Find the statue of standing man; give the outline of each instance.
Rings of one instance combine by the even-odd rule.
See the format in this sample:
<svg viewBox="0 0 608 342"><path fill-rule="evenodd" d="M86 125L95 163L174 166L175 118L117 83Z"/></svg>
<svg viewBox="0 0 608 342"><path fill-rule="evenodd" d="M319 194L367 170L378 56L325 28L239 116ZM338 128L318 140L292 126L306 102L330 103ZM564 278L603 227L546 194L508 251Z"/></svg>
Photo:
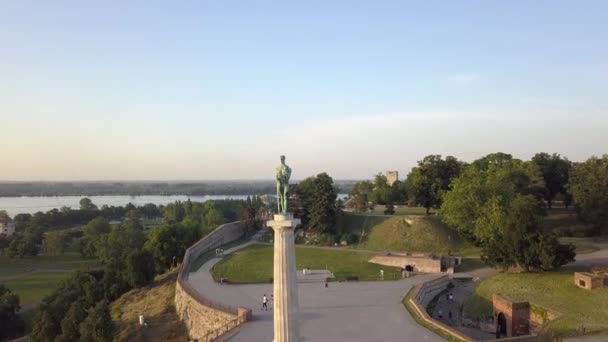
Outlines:
<svg viewBox="0 0 608 342"><path fill-rule="evenodd" d="M287 215L288 192L289 188L289 181L291 174L291 168L285 164L285 155L280 156L281 164L277 169L276 175L277 187L278 214Z"/></svg>

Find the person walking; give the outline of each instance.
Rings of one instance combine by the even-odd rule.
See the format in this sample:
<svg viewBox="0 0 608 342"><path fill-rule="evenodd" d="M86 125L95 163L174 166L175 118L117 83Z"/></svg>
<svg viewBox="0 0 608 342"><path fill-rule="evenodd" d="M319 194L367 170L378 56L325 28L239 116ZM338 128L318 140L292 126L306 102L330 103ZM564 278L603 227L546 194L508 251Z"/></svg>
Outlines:
<svg viewBox="0 0 608 342"><path fill-rule="evenodd" d="M265 294L263 295L262 304L262 310L266 310L266 311L268 310L267 303L267 298Z"/></svg>

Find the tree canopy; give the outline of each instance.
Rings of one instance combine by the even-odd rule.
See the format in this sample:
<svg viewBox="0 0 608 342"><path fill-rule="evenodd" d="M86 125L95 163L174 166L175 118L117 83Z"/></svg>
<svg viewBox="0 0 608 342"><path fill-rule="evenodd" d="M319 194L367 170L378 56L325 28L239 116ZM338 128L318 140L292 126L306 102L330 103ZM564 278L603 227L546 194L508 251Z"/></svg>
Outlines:
<svg viewBox="0 0 608 342"><path fill-rule="evenodd" d="M492 154L474 162L465 168L459 177L455 178L452 183L452 190L444 195L444 201L441 211L444 221L483 248L482 258L490 265L503 268L520 267L526 270L547 270L573 260L574 255L572 246L566 250L558 244L556 237L549 233L544 233L538 224L544 212L541 199L544 184L540 171L536 164L515 159L505 154Z"/></svg>
<svg viewBox="0 0 608 342"><path fill-rule="evenodd" d="M608 233L608 154L600 158L596 157L591 157L585 162L576 164L571 173L568 187L568 191L572 194L576 208L582 220L587 223L592 225L598 232L604 234Z"/></svg>
<svg viewBox="0 0 608 342"><path fill-rule="evenodd" d="M296 185L294 190L295 198L291 200L291 206L302 221L302 225L308 230L320 233L326 233L333 234L337 211L336 206L337 191L334 187L332 178L326 173L321 173L316 176L307 178Z"/></svg>
<svg viewBox="0 0 608 342"><path fill-rule="evenodd" d="M419 161L417 166L412 169L406 180L407 188L409 191L409 195L418 204L426 208L427 216L432 208L438 209L442 203L442 196L451 189L451 183L453 179L459 175L464 164L451 156L442 159L440 155L429 155Z"/></svg>
<svg viewBox="0 0 608 342"><path fill-rule="evenodd" d="M566 185L569 180L569 174L573 164L566 158L562 158L559 154L553 154L551 155L544 153L538 153L532 158L532 162L537 165L541 172L545 183L544 197L546 201L548 208L552 208L552 202L558 194L564 195L565 205L568 206L570 201L570 197L566 190Z"/></svg>

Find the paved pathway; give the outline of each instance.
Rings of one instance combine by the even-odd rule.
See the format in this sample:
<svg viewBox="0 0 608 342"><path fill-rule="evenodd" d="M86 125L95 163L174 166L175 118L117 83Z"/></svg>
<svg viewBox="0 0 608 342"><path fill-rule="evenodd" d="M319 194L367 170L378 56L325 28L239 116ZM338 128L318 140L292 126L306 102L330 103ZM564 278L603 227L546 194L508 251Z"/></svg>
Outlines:
<svg viewBox="0 0 608 342"><path fill-rule="evenodd" d="M300 308L301 334L307 342L320 341L394 341L398 340L439 342L444 340L415 322L400 301L413 285L435 278L441 275L421 275L398 281L370 282L330 283L328 288L324 288L324 283L311 283L307 282L298 284ZM272 292L272 284L247 285L221 285L214 282L209 271L220 259L214 258L206 263L196 272L190 273L189 282L199 291L209 298L233 306L241 305L253 309L253 320L236 330L223 340L234 342L271 342L273 335L272 310L261 311L261 299L264 294L269 296ZM245 244L225 251L226 255L253 243L249 242Z"/></svg>

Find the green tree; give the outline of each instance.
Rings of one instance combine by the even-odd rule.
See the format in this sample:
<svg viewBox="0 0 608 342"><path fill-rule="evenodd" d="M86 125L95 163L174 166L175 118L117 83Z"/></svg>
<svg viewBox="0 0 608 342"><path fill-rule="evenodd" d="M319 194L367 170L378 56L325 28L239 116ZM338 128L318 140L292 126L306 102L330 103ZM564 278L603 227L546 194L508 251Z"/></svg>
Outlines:
<svg viewBox="0 0 608 342"><path fill-rule="evenodd" d="M573 164L566 158L562 158L559 154L550 155L546 153L538 153L532 158L532 162L537 165L541 172L545 183L545 193L544 191L545 198L548 208L552 208L552 202L558 194L563 194L564 196L568 196L565 187L569 180L569 174Z"/></svg>
<svg viewBox="0 0 608 342"><path fill-rule="evenodd" d="M563 248L559 244L556 237L552 234L543 232L539 223L544 212L537 198L531 195L517 195L510 203L508 208L494 212L498 217L488 221L493 223L492 236L484 240L482 257L489 265L506 269L513 267L520 267L526 271L539 270L546 271L563 265L574 260L574 247L570 245L567 249L567 253L562 252Z"/></svg>
<svg viewBox="0 0 608 342"><path fill-rule="evenodd" d="M50 232L45 234L43 239L42 248L42 252L47 255L55 256L64 254L66 242L67 242L67 235L63 232Z"/></svg>
<svg viewBox="0 0 608 342"><path fill-rule="evenodd" d="M108 234L111 230L111 226L105 218L101 217L96 218L91 220L83 229L83 237L79 241L79 251L84 258L92 258L96 256L97 252L96 245L100 236Z"/></svg>
<svg viewBox="0 0 608 342"><path fill-rule="evenodd" d="M96 241L95 247L97 254L101 261L108 264L114 262L122 265L126 259L127 255L131 253L132 251L141 249L143 247L145 240L145 236L141 229L141 227L137 222L128 223L128 222L118 227L114 227L109 234L100 235Z"/></svg>
<svg viewBox="0 0 608 342"><path fill-rule="evenodd" d="M156 263L158 272L161 272L170 267L174 260L181 261L187 248L200 239L200 230L196 225L180 224L174 223L170 224L167 223L155 228L151 231L145 244L145 248L152 254Z"/></svg>
<svg viewBox="0 0 608 342"><path fill-rule="evenodd" d="M130 286L136 288L148 285L153 280L156 273L153 255L147 249L143 249L138 251L134 251L129 254L126 261L126 279Z"/></svg>
<svg viewBox="0 0 608 342"><path fill-rule="evenodd" d="M336 201L337 195L336 190L333 185L333 179L326 173L321 173L314 177L310 177L295 185L295 194L301 205L299 212L301 216L303 226L307 229L320 233L327 233L332 234L336 219Z"/></svg>
<svg viewBox="0 0 608 342"><path fill-rule="evenodd" d="M568 190L573 196L575 207L578 212L580 217L584 222L592 225L598 233L603 234L608 233L608 154L601 158L593 157L582 163L577 163L573 169L569 179Z"/></svg>
<svg viewBox="0 0 608 342"><path fill-rule="evenodd" d="M0 234L0 255L2 255L4 254L4 250L10 245L11 239L5 234Z"/></svg>
<svg viewBox="0 0 608 342"><path fill-rule="evenodd" d="M60 327L56 323L52 315L48 306L44 305L38 308L34 314L32 326L32 332L29 336L31 341L36 342L44 342L53 341L55 337L59 335L60 331Z"/></svg>
<svg viewBox="0 0 608 342"><path fill-rule="evenodd" d="M355 212L360 213L366 212L368 208L369 196L373 191L374 185L369 181L363 181L357 183L354 185L350 195L351 199L347 202L347 206Z"/></svg>
<svg viewBox="0 0 608 342"><path fill-rule="evenodd" d="M66 315L61 321L61 334L55 340L55 342L65 342L80 341L80 333L79 328L80 324L84 321L87 316L86 307L88 306L84 300L78 300L70 305L69 309Z"/></svg>
<svg viewBox="0 0 608 342"><path fill-rule="evenodd" d="M24 326L23 322L17 313L20 309L19 301L19 296L6 287L2 284L0 284L0 340L11 339L24 330Z"/></svg>
<svg viewBox="0 0 608 342"><path fill-rule="evenodd" d="M482 257L489 265L505 268L518 266L526 270L545 270L559 266L571 260L574 254L562 253L563 249L557 242L555 236L543 233L538 222L544 213L539 195L544 186L539 169L534 163L521 161L504 154L493 154L476 161L464 169L460 176L452 181L452 190L444 195L444 201L441 212L444 221L454 227L461 233L470 238L478 245L482 247Z"/></svg>
<svg viewBox="0 0 608 342"><path fill-rule="evenodd" d="M451 181L458 176L464 164L451 156L442 159L440 155L430 155L418 162L418 166L413 168L406 179L407 187L410 191L410 195L416 203L426 208L427 215L429 215L431 208L439 208L442 203L442 196L451 189Z"/></svg>
<svg viewBox="0 0 608 342"><path fill-rule="evenodd" d="M220 225L226 222L226 220L221 210L216 205L215 201L206 201L203 206L204 210L204 224L205 228L209 230L214 229Z"/></svg>
<svg viewBox="0 0 608 342"><path fill-rule="evenodd" d="M39 251L39 245L42 239L42 233L40 229L32 226L28 226L24 232L15 232L11 238L11 241L8 247L8 256L12 258L13 257L17 257L22 258L26 256L36 256Z"/></svg>
<svg viewBox="0 0 608 342"><path fill-rule="evenodd" d="M108 300L102 300L89 310L86 318L80 325L80 335L82 341L101 342L111 342L113 338L114 325L110 315Z"/></svg>
<svg viewBox="0 0 608 342"><path fill-rule="evenodd" d="M168 204L163 211L163 218L164 222L171 223L176 223L180 222L185 218L186 214L186 210L184 206L184 203L180 201L176 201L176 202ZM191 212L191 207L190 210Z"/></svg>
<svg viewBox="0 0 608 342"><path fill-rule="evenodd" d="M86 198L82 198L79 202L80 206L80 210L98 210L97 206L88 198L84 197Z"/></svg>

